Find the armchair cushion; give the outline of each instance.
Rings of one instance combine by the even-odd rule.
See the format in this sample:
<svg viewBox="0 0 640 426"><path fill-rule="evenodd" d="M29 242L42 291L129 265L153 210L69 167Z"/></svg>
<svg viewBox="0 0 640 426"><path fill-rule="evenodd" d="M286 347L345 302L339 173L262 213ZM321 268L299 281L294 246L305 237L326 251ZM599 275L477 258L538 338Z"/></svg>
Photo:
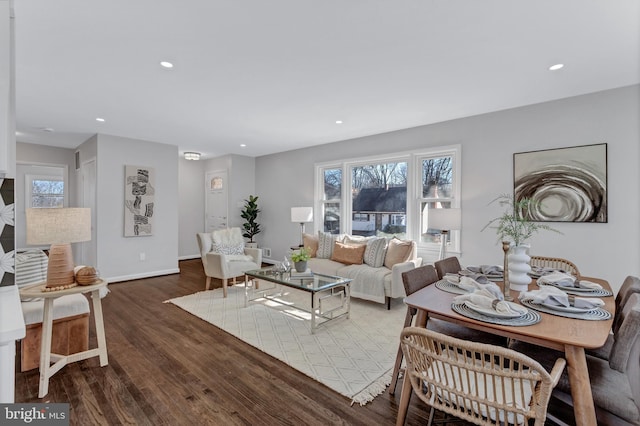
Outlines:
<svg viewBox="0 0 640 426"><path fill-rule="evenodd" d="M239 228L230 228L226 229L216 230L212 232L212 246L211 251L221 254L232 255L244 255L244 240L241 232Z"/></svg>

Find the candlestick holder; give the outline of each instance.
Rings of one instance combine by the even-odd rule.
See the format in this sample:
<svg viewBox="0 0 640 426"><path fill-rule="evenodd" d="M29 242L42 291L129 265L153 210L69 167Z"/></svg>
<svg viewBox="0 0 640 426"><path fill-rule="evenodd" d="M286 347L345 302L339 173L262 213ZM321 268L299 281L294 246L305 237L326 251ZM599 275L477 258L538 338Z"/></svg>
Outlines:
<svg viewBox="0 0 640 426"><path fill-rule="evenodd" d="M502 248L504 253L503 268L503 289L504 299L508 301L512 301L513 299L510 294L510 288L508 266L508 253L510 249L511 244L507 241L502 241Z"/></svg>

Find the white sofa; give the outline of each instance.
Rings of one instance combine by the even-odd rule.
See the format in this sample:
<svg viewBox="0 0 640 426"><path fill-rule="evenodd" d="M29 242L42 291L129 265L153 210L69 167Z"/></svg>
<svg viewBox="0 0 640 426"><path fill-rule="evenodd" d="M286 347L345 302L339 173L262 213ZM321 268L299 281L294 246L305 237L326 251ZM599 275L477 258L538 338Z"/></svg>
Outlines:
<svg viewBox="0 0 640 426"><path fill-rule="evenodd" d="M358 298L386 304L389 310L392 298L406 297L402 280L402 273L421 266L422 259L417 257L417 244L413 241L402 241L397 239L387 240L384 249L384 253L377 253L378 261L371 261L372 254L368 253L360 264L350 264L337 260L332 251L328 249L329 241L322 246L322 239L328 239L327 234L320 232L318 236L306 234L304 236L304 245L311 250L312 256L307 263L312 272L338 276L352 279L351 286L351 296ZM346 245L369 244L380 238L373 238L365 239L343 235L334 237L334 242L341 242ZM408 251L402 260L396 257L395 263L387 251L388 246L397 246L396 242L401 242ZM381 263L379 256L385 257L381 266L376 266Z"/></svg>

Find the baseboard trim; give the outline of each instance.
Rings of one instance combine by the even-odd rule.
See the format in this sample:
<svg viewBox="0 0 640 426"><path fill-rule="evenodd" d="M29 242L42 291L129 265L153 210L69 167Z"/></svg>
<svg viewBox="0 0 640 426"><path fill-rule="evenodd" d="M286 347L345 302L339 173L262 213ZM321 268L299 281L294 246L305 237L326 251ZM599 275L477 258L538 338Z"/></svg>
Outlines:
<svg viewBox="0 0 640 426"><path fill-rule="evenodd" d="M178 260L186 260L197 259L201 257L200 254L197 254L193 255L189 255L179 256Z"/></svg>
<svg viewBox="0 0 640 426"><path fill-rule="evenodd" d="M180 268L172 269L146 272L145 273L126 275L113 277L109 277L105 278L109 283L121 282L154 277L159 276L180 273Z"/></svg>

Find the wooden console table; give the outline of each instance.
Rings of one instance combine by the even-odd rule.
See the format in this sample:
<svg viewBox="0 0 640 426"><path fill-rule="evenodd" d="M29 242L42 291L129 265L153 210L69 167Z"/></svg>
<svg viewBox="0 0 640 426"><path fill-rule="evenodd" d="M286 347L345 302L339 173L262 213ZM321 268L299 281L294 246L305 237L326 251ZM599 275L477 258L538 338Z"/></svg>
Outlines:
<svg viewBox="0 0 640 426"><path fill-rule="evenodd" d="M20 289L20 298L44 298L43 320L41 344L39 394L39 398L46 396L48 391L49 378L69 363L78 361L98 356L100 360L100 367L108 365L108 358L100 294L100 289L106 287L108 283L102 279L95 284L84 286L79 285L73 288L55 291L44 291L46 284L40 283ZM63 296L90 292L92 301L98 347L93 349L68 355L63 355L51 353L53 318L53 303L55 299Z"/></svg>

